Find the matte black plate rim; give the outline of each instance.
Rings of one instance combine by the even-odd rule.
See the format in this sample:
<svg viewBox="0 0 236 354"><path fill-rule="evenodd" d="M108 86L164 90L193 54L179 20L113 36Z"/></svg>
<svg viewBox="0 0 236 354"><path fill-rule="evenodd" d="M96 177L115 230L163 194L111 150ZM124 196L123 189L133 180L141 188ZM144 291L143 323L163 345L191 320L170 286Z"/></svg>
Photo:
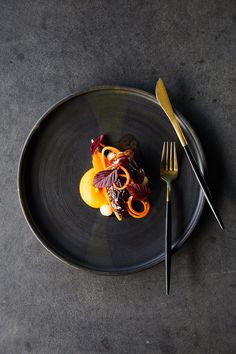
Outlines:
<svg viewBox="0 0 236 354"><path fill-rule="evenodd" d="M18 196L21 208L28 225L32 232L41 244L53 255L61 261L77 269L90 271L96 274L105 275L123 275L130 274L150 268L164 260L164 256L148 260L146 263L143 263L139 266L135 265L123 271L115 271L95 270L94 268L87 266L75 264L69 261L64 257L48 247L44 241L43 241L38 233L38 231L34 226L31 221L27 211L24 206L24 200L22 184L22 164L25 153L32 137L37 129L39 129L41 124L48 116L51 112L64 103L75 97L84 95L92 92L110 90L121 90L144 97L148 99L159 106L159 104L154 95L142 90L128 87L116 86L97 86L88 90L76 92L65 97L54 104L41 116L31 130L26 139L21 152L18 166L17 181ZM192 218L192 221L182 237L174 246L173 251L177 251L190 236L198 222L202 212L205 202L204 195L200 189L198 203L196 207L195 212ZM203 150L199 140L190 124L186 120L181 113L175 110L176 116L181 126L186 126L193 138L197 147L198 153L198 163L203 174L207 174L207 166Z"/></svg>

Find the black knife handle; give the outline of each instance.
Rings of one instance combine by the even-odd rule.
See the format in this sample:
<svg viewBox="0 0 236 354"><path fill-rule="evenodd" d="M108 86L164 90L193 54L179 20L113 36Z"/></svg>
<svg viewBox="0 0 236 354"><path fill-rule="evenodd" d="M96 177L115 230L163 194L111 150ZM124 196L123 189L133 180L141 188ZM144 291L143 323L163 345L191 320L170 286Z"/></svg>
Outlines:
<svg viewBox="0 0 236 354"><path fill-rule="evenodd" d="M215 203L212 196L209 188L198 165L195 160L190 150L188 145L185 145L184 148L186 154L188 158L191 165L193 171L201 187L207 201L213 213L221 228L224 229L224 225L222 220L216 208Z"/></svg>
<svg viewBox="0 0 236 354"><path fill-rule="evenodd" d="M169 295L170 288L170 284L171 264L171 203L170 201L166 201L166 214L165 233L165 263L166 283L166 295Z"/></svg>

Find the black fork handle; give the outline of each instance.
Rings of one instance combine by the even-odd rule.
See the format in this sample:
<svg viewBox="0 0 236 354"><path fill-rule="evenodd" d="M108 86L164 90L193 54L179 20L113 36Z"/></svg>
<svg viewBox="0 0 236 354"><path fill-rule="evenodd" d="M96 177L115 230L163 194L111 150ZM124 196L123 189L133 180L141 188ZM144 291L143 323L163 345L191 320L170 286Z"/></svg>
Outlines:
<svg viewBox="0 0 236 354"><path fill-rule="evenodd" d="M169 295L170 288L170 284L171 264L171 203L170 201L166 201L166 215L165 234L165 264L166 284L166 295Z"/></svg>

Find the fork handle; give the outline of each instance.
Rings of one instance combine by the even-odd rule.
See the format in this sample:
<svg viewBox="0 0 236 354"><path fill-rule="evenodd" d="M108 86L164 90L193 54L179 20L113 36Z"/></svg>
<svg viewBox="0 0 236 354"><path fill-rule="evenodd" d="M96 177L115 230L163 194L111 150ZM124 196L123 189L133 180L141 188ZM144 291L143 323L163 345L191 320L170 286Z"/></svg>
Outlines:
<svg viewBox="0 0 236 354"><path fill-rule="evenodd" d="M171 202L172 201L168 200L166 202L166 214L165 233L165 264L166 284L166 295L169 295L170 285L171 264Z"/></svg>

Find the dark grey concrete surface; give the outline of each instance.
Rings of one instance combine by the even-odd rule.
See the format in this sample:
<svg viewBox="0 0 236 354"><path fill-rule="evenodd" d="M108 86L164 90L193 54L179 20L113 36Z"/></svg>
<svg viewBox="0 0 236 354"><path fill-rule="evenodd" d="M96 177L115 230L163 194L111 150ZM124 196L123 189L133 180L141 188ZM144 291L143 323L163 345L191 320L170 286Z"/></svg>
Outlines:
<svg viewBox="0 0 236 354"><path fill-rule="evenodd" d="M236 172L235 155L236 151L235 108L235 6L233 0L223 1L212 0L204 1L173 0L167 1L97 1L93 0L71 1L26 1L0 0L0 9L0 239L0 354L31 353L49 354L58 353L156 353L200 353L223 354L235 352L235 228ZM156 79L160 76L165 80L174 103L187 118L198 134L205 150L209 169L209 179L226 227L225 232L221 231L206 206L199 223L191 238L173 258L173 275L171 296L164 296L164 265L130 276L116 277L103 277L76 270L62 263L45 250L32 234L23 217L18 200L16 179L20 151L29 131L43 112L55 102L72 92L103 84L116 84L136 87L153 92Z"/></svg>

